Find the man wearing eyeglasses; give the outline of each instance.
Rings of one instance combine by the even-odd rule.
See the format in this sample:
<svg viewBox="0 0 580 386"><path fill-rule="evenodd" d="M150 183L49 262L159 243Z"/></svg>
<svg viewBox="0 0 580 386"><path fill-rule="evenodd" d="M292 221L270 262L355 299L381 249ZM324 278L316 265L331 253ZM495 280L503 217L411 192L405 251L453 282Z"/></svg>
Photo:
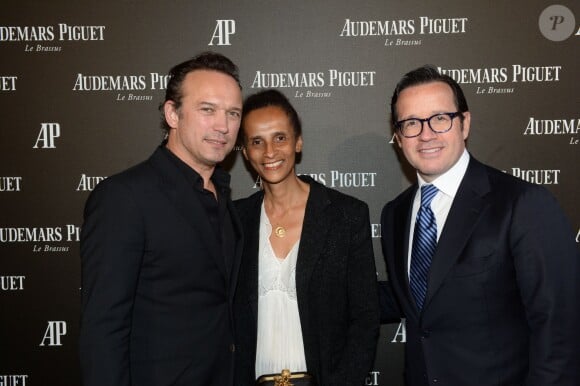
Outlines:
<svg viewBox="0 0 580 386"><path fill-rule="evenodd" d="M569 223L552 195L543 187L525 182L479 162L467 152L465 145L471 126L471 116L462 89L451 77L439 74L435 67L425 66L407 73L398 84L392 97L391 108L396 140L406 159L417 172L417 182L384 207L382 214L382 244L389 276L389 284L382 283L383 321L391 320L397 316L406 318L405 376L408 385L484 385L571 386L580 384L580 306L580 254Z"/></svg>

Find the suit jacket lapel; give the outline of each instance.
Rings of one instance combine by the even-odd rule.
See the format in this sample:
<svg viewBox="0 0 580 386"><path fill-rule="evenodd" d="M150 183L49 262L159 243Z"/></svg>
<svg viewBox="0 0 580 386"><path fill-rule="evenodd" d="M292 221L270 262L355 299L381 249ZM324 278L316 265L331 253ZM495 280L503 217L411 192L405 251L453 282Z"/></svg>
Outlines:
<svg viewBox="0 0 580 386"><path fill-rule="evenodd" d="M207 250L212 256L225 278L227 278L227 272L224 260L221 253L221 248L213 231L202 204L194 197L193 187L189 184L182 174L163 151L165 151L159 147L150 158L150 163L159 176L160 186L161 191L167 196L169 200L176 208L186 221L200 236L200 240L206 244Z"/></svg>
<svg viewBox="0 0 580 386"><path fill-rule="evenodd" d="M312 274L320 255L321 250L324 246L327 235L331 226L326 219L325 209L331 202L324 187L310 179L305 177L300 177L305 181L310 183L310 191L306 206L302 231L302 235L308 235L308 237L301 237L298 255L296 273L296 283L298 306L303 329L307 328L308 312L308 293Z"/></svg>
<svg viewBox="0 0 580 386"><path fill-rule="evenodd" d="M409 314L408 310L412 310L414 314L418 314L416 303L410 291L408 275L408 259L410 246L408 242L410 234L410 229L412 210L412 206L415 194L417 190L417 184L406 191L406 196L402 198L401 203L394 209L394 224L396 224L394 231L394 258L395 274L399 279L408 301L408 309L405 314Z"/></svg>
<svg viewBox="0 0 580 386"><path fill-rule="evenodd" d="M263 199L263 192L260 192L253 197L255 197L248 212L243 214L244 222L244 252L242 258L244 264L243 271L240 275L240 279L244 282L239 285L246 287L245 293L248 294L248 302L254 319L253 321L256 329L255 333L257 334L258 300L259 296L258 292L259 266L259 235L261 211L261 206Z"/></svg>
<svg viewBox="0 0 580 386"><path fill-rule="evenodd" d="M468 168L451 207L434 255L429 273L428 289L424 309L425 309L439 288L452 266L457 260L470 237L486 204L484 197L490 189L487 174L482 164L471 157Z"/></svg>

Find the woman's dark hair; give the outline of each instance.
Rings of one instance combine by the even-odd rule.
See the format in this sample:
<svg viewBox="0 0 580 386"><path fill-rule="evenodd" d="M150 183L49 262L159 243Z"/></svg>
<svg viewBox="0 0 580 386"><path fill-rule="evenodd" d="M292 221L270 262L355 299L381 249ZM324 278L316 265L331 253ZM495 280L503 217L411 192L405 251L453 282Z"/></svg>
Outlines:
<svg viewBox="0 0 580 386"><path fill-rule="evenodd" d="M294 133L297 138L302 135L302 127L300 119L296 111L284 94L277 90L273 89L268 89L249 96L246 99L243 106L243 115L247 116L251 111L266 107L273 106L281 108L285 112L289 119L291 126L293 127ZM242 128L240 131L242 142L243 144L245 141L245 134L243 129L244 123L242 119Z"/></svg>

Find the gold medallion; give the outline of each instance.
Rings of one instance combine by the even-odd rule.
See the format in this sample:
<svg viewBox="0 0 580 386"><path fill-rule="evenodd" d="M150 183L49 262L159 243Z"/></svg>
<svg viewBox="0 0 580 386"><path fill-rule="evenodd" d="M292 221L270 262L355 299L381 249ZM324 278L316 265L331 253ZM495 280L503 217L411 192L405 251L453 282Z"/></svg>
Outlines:
<svg viewBox="0 0 580 386"><path fill-rule="evenodd" d="M286 233L286 229L284 227L280 226L279 226L275 228L275 235L280 238L281 238L285 237Z"/></svg>

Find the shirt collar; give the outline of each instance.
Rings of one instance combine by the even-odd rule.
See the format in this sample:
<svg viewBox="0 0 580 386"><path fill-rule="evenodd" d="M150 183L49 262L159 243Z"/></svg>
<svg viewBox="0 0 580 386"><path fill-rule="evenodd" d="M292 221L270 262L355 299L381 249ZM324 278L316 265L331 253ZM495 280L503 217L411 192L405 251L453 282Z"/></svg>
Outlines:
<svg viewBox="0 0 580 386"><path fill-rule="evenodd" d="M192 182L195 188L202 191L204 186L203 179L200 174L178 157L165 146L161 147L169 156L181 172L187 179L187 180ZM211 177L212 181L219 191L224 194L229 194L230 190L230 175L217 164Z"/></svg>
<svg viewBox="0 0 580 386"><path fill-rule="evenodd" d="M432 184L436 186L438 190L451 197L454 198L459 188L459 186L466 172L469 162L470 156L466 149L464 149L463 153L455 164L447 171L432 181ZM422 179L420 175L417 174L419 189L424 185L428 183Z"/></svg>

